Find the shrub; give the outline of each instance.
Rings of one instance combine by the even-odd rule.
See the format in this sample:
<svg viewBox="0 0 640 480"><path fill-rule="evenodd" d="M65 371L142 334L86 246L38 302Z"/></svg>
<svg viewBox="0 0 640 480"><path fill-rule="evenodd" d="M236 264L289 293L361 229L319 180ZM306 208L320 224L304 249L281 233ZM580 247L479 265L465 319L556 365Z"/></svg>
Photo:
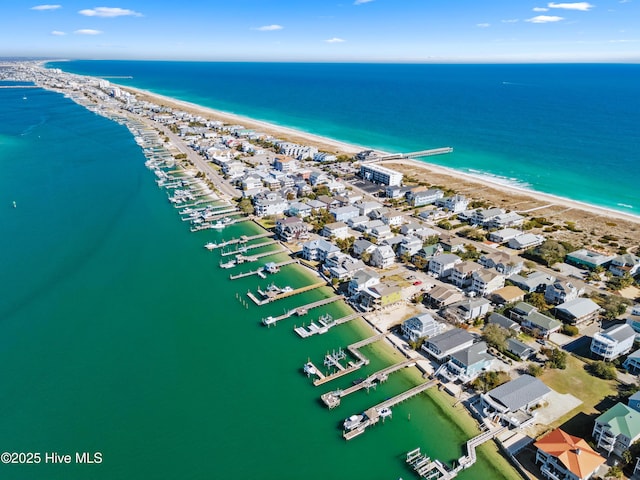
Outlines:
<svg viewBox="0 0 640 480"><path fill-rule="evenodd" d="M613 364L603 361L597 361L588 365L588 371L593 375L606 380L612 380L617 378L617 372L615 367Z"/></svg>
<svg viewBox="0 0 640 480"><path fill-rule="evenodd" d="M540 376L543 372L544 371L543 367L535 363L529 363L527 367L527 373L534 377L536 377Z"/></svg>
<svg viewBox="0 0 640 480"><path fill-rule="evenodd" d="M576 326L564 324L562 328L562 333L569 336L576 336L579 332L578 328Z"/></svg>

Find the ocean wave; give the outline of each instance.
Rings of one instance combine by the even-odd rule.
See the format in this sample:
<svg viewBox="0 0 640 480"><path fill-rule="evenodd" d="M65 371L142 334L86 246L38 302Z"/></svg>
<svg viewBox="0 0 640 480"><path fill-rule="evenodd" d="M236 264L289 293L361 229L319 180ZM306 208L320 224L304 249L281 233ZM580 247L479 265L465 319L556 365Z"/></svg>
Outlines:
<svg viewBox="0 0 640 480"><path fill-rule="evenodd" d="M622 203L618 203L615 205L631 209L635 208L634 207L633 205Z"/></svg>
<svg viewBox="0 0 640 480"><path fill-rule="evenodd" d="M508 177L497 175L482 171L473 169L466 169L465 171L469 174L473 176L478 178L483 179L489 182L522 189L531 189L531 184L514 177Z"/></svg>

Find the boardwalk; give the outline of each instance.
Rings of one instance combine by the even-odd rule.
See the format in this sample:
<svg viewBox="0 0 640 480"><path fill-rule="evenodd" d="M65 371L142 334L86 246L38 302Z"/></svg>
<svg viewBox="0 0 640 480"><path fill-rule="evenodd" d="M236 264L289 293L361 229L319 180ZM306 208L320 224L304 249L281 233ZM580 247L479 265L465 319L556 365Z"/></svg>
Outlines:
<svg viewBox="0 0 640 480"><path fill-rule="evenodd" d="M346 323L356 318L362 318L362 313L354 313L334 320L332 317L323 316L318 319L319 325L313 322L307 327L304 326L300 327L294 327L294 332L302 338L306 338L313 335L326 333L332 327Z"/></svg>
<svg viewBox="0 0 640 480"><path fill-rule="evenodd" d="M290 310L280 316L263 318L262 323L267 326L273 325L280 321L295 315L300 316L305 315L309 310L344 299L344 296L340 295L341 296L333 296L304 305ZM258 300L250 291L247 295L258 304L262 305L269 302ZM326 284L323 283L310 286L316 288L317 288Z"/></svg>

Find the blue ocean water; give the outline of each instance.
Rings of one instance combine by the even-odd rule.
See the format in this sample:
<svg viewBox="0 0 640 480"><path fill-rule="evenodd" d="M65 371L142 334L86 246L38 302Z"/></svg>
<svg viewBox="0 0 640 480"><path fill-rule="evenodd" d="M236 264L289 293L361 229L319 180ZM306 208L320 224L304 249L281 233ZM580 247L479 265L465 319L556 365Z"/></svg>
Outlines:
<svg viewBox="0 0 640 480"><path fill-rule="evenodd" d="M639 175L640 127L640 65L623 64L429 65L368 64L232 63L131 61L73 61L48 64L70 72L108 78L112 77L113 82L145 89L202 105L349 142L395 152L405 152L450 145L456 150L450 156L430 157L428 161L470 173L493 176L495 180L633 214L640 214L640 196L635 182Z"/></svg>

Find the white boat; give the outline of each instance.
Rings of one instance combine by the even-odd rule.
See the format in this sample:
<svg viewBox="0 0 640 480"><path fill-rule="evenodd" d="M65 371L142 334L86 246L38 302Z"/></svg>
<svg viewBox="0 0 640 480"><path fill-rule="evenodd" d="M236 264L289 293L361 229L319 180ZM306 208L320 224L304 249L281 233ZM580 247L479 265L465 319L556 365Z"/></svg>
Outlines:
<svg viewBox="0 0 640 480"><path fill-rule="evenodd" d="M213 249L217 248L218 245L217 244L212 242L209 242L205 244L204 247L205 248L209 250L213 250Z"/></svg>
<svg viewBox="0 0 640 480"><path fill-rule="evenodd" d="M219 221L218 221L210 226L214 229L220 229L218 230L224 229L226 225L223 223Z"/></svg>
<svg viewBox="0 0 640 480"><path fill-rule="evenodd" d="M383 418L386 417L391 416L392 412L390 408L386 407L384 407L377 409L377 411L378 415Z"/></svg>
<svg viewBox="0 0 640 480"><path fill-rule="evenodd" d="M308 376L316 375L317 371L315 367L311 362L307 362L306 364L305 362L303 369L304 373Z"/></svg>
<svg viewBox="0 0 640 480"><path fill-rule="evenodd" d="M343 426L345 430L352 430L356 428L362 423L364 419L364 415L359 415L355 414L357 415L352 415L346 419L343 423Z"/></svg>
<svg viewBox="0 0 640 480"><path fill-rule="evenodd" d="M286 286L281 289L281 293L288 293L293 291L293 288L289 286Z"/></svg>

